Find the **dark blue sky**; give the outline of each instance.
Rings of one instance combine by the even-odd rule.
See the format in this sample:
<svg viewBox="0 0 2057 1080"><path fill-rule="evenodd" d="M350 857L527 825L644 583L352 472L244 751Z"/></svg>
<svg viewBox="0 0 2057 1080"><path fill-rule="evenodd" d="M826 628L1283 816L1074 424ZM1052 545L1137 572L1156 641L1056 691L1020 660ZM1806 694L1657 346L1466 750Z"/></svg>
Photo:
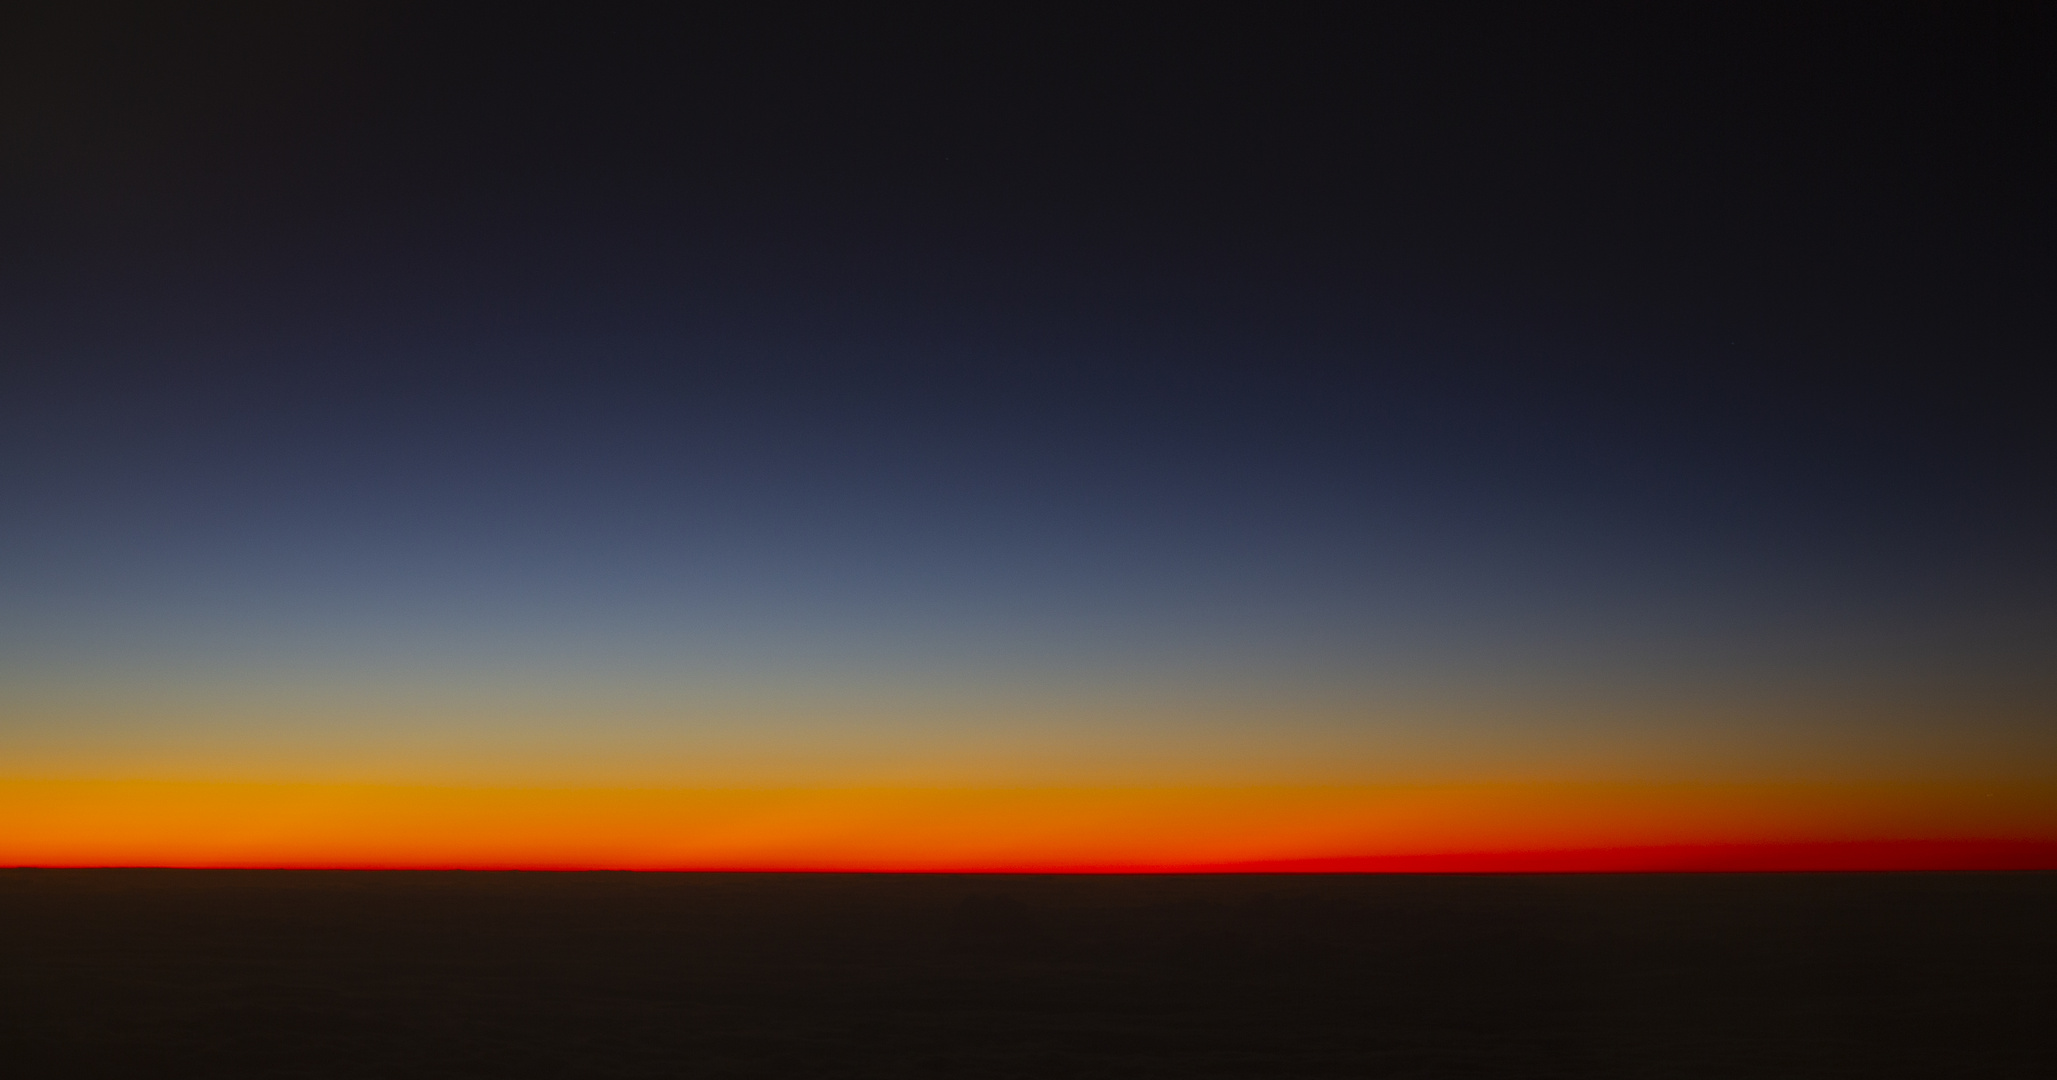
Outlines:
<svg viewBox="0 0 2057 1080"><path fill-rule="evenodd" d="M2057 627L2052 441L2034 369L2051 355L2047 16L1999 6L1852 13L1413 7L1112 18L1088 9L824 16L777 8L644 22L358 5L196 15L32 5L10 19L0 200L0 483L6 486L0 631L22 701L133 684L365 686L390 681L738 678L757 687L961 687L999 696L1108 685L1276 702L1534 693L1686 702L1901 703L1924 725L2015 730L2048 718Z"/></svg>

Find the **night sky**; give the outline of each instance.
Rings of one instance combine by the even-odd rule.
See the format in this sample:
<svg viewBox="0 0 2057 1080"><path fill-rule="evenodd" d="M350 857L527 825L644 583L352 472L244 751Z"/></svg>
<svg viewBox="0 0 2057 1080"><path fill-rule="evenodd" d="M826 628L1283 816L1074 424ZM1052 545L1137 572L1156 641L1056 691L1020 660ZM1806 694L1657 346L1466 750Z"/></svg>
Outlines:
<svg viewBox="0 0 2057 1080"><path fill-rule="evenodd" d="M2040 371L2057 352L2051 10L2033 5L1889 5L1816 12L1732 5L1191 7L1131 15L1053 5L628 17L351 4L162 6L13 4L0 24L0 819L0 864L580 866L989 869L1259 866L2057 865L2057 446Z"/></svg>

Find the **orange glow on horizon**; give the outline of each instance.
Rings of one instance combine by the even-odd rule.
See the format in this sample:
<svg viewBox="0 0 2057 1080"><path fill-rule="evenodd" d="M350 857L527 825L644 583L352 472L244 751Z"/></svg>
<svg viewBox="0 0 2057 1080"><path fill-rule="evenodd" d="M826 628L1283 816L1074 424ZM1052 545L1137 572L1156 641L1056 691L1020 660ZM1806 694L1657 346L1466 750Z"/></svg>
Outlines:
<svg viewBox="0 0 2057 1080"><path fill-rule="evenodd" d="M1383 787L641 790L107 781L0 781L0 866L99 866L1019 872L1246 872L1927 869L2057 869L2057 791L2048 786L1746 784L1457 784Z"/></svg>

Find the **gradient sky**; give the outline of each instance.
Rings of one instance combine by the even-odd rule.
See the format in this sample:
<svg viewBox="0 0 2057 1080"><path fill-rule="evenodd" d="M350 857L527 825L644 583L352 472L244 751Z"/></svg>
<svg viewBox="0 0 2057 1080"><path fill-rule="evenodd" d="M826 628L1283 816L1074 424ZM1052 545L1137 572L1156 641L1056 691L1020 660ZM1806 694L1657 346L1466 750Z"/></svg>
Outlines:
<svg viewBox="0 0 2057 1080"><path fill-rule="evenodd" d="M29 4L0 42L0 863L1004 869L2057 865L2057 447L2032 375L2053 352L2048 90L2048 13L1974 7L1829 17L1417 7L1122 19L1052 10L545 21L373 4L200 14Z"/></svg>

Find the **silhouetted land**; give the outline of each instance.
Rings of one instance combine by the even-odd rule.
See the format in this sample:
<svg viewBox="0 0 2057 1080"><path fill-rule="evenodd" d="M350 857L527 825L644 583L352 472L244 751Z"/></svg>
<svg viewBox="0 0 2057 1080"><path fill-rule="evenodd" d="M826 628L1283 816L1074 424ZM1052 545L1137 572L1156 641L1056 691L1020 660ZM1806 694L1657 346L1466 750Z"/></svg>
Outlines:
<svg viewBox="0 0 2057 1080"><path fill-rule="evenodd" d="M1077 877L113 871L0 870L0 1069L12 1076L1002 1076L2057 1077L2057 874Z"/></svg>

